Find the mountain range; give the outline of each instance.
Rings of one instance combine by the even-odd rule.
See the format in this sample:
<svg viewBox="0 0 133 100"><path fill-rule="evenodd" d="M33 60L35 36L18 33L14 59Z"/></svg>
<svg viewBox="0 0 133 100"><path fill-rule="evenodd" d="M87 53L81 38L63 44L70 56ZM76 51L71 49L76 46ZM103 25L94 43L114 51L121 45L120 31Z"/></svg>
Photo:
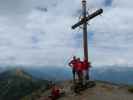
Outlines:
<svg viewBox="0 0 133 100"><path fill-rule="evenodd" d="M13 69L5 71L1 73L0 74L0 100L22 100L20 99L29 94L32 94L32 92L40 90L45 90L47 89L49 85L49 81L43 80L38 79L33 77L28 73L21 69L17 68L18 69Z"/></svg>
<svg viewBox="0 0 133 100"><path fill-rule="evenodd" d="M62 67L63 68L57 67L23 67L19 68L18 67L14 68L10 68L8 69L4 68L0 73L0 100L35 100L50 87L51 81L58 83L59 82L65 82L65 80L70 80L72 79L72 75L71 70L68 66L68 68ZM110 83L124 85L133 85L133 77L132 79L133 73L133 68L131 67L123 67L110 66L106 67L93 67L90 71L91 80L100 80L105 82L105 81Z"/></svg>
<svg viewBox="0 0 133 100"><path fill-rule="evenodd" d="M118 84L127 84L132 85L133 83L133 77L132 79L133 73L133 69L132 67L122 66L124 67L118 66L103 66L101 67L92 67L90 70L90 74L91 80L101 80L110 82ZM55 81L70 80L72 79L72 75L71 68L67 67L66 68L64 67L60 68L62 67L35 67L33 68L25 68L26 71L35 77L41 78L42 79L46 79L54 81L55 79Z"/></svg>

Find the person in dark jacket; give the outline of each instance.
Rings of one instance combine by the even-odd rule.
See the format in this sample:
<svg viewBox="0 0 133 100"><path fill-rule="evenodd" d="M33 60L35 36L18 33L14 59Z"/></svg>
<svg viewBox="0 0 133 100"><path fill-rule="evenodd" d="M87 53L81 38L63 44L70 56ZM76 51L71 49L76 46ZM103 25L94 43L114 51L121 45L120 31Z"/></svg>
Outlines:
<svg viewBox="0 0 133 100"><path fill-rule="evenodd" d="M75 76L76 72L77 62L76 56L73 56L73 59L69 62L68 66L69 65L72 69L73 78L74 84L76 79Z"/></svg>

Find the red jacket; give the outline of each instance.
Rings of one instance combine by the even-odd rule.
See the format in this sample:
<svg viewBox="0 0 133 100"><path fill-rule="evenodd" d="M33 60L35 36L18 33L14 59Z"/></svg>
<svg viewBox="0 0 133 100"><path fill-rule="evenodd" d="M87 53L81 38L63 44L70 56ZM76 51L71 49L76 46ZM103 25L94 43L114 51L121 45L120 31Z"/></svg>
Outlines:
<svg viewBox="0 0 133 100"><path fill-rule="evenodd" d="M60 91L58 87L53 87L51 92L53 93L51 93L53 98L54 96L56 98L60 96Z"/></svg>
<svg viewBox="0 0 133 100"><path fill-rule="evenodd" d="M87 69L91 67L90 62L86 61L85 62L84 60L83 65L84 70L89 70Z"/></svg>
<svg viewBox="0 0 133 100"><path fill-rule="evenodd" d="M83 62L79 61L81 62L77 62L77 65L76 70L79 71L83 71L84 67L83 69Z"/></svg>
<svg viewBox="0 0 133 100"><path fill-rule="evenodd" d="M77 67L77 60L73 60L68 64L71 65L72 63L72 67L75 68Z"/></svg>

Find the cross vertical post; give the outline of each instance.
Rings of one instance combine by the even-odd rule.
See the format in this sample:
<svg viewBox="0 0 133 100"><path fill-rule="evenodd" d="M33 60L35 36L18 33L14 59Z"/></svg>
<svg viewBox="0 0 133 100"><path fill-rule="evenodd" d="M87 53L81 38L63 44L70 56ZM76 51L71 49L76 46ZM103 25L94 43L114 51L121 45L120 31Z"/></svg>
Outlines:
<svg viewBox="0 0 133 100"><path fill-rule="evenodd" d="M87 31L87 21L85 21L83 24L83 41L84 55L84 60L85 58L88 62L88 40L87 36L88 38ZM82 15L84 20L86 20L86 17L87 17L86 14L86 0L82 0Z"/></svg>

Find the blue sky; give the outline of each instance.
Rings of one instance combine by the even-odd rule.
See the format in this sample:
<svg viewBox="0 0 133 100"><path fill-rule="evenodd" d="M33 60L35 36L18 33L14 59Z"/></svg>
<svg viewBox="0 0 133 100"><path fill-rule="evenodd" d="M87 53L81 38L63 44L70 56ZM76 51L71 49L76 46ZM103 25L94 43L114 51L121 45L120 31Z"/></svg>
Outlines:
<svg viewBox="0 0 133 100"><path fill-rule="evenodd" d="M80 13L81 7L81 0L50 0L52 1L46 0L4 0L0 0L0 50L1 54L0 59L0 65L10 65L39 66L66 66L69 59L74 55L81 56L79 57L83 58L82 45L82 30L77 29L72 31L71 26L79 20ZM89 58L93 66L113 65L115 64L133 66L133 53L132 55L133 47L132 43L133 41L133 33L132 35L133 30L132 25L133 27L133 19L132 21L133 15L132 11L133 9L133 1L129 0L87 0L87 5L90 13L91 13L100 8L104 8L104 13L100 16L94 19L89 22L88 30L88 34ZM39 8L47 9L47 11L38 9Z"/></svg>
<svg viewBox="0 0 133 100"><path fill-rule="evenodd" d="M111 6L113 1L114 0L105 0L105 6Z"/></svg>

